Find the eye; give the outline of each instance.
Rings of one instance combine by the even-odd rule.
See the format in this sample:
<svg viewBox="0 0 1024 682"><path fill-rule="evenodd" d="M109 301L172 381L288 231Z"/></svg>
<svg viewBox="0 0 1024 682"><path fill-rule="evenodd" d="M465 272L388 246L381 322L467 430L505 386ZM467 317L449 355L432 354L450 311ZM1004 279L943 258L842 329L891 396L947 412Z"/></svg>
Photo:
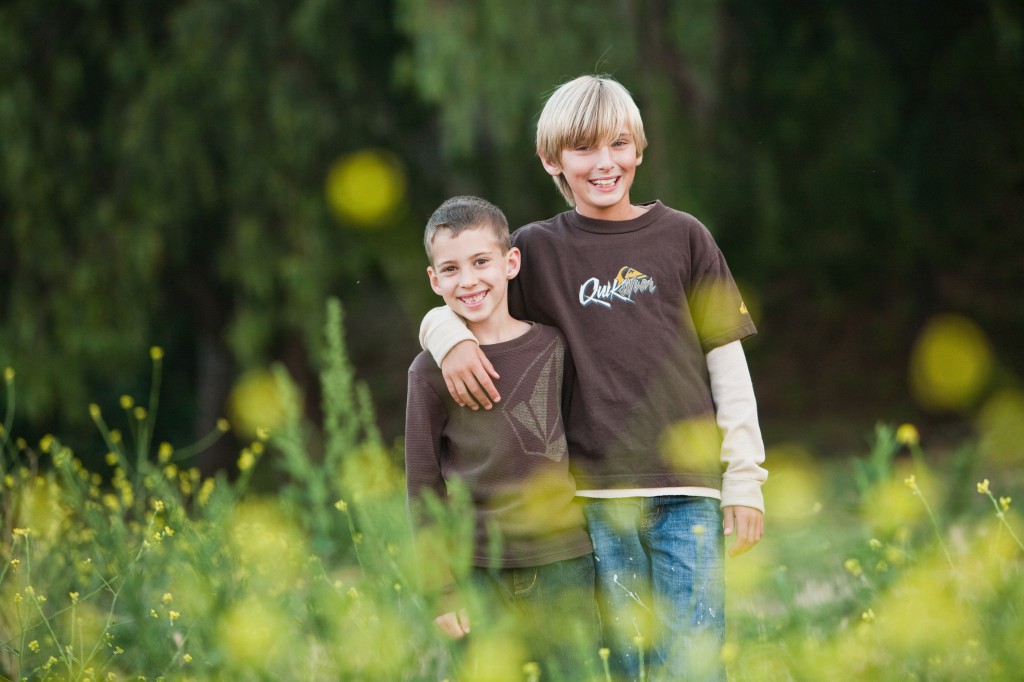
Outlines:
<svg viewBox="0 0 1024 682"><path fill-rule="evenodd" d="M475 261L475 265L479 266L483 266L487 265L490 261L490 259L488 258L480 258Z"/></svg>
<svg viewBox="0 0 1024 682"><path fill-rule="evenodd" d="M456 270L455 266L451 265L447 265L449 266L443 266L440 271L445 274L451 273L455 271Z"/></svg>

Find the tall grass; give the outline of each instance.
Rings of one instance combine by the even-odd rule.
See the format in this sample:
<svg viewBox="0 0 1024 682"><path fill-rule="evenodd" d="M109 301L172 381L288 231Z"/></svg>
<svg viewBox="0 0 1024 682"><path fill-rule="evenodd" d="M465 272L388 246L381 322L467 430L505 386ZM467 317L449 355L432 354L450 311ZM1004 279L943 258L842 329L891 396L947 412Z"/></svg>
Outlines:
<svg viewBox="0 0 1024 682"><path fill-rule="evenodd" d="M164 359L154 348L151 391L143 403L125 395L117 416L89 410L107 445L106 470L89 472L70 448L53 435L29 444L14 434L15 372L6 370L4 419L0 433L0 680L547 680L514 642L480 635L470 638L472 666L453 670L448 648L432 624L436 597L419 586L425 567L409 541L401 452L381 442L367 388L356 380L344 348L341 306L329 302L322 376L323 423L308 423L296 389L283 369L274 370L281 419L262 426L240 452L235 471L207 478L189 463L231 426L225 422L198 443L182 446L152 442ZM724 656L733 680L1013 680L1024 667L1021 521L1012 502L1012 467L994 468L980 480L964 478L980 461L970 443L955 457L929 458L914 428L880 425L866 456L848 463L823 463L795 446L778 446L769 453L768 536L757 549L727 564L729 629ZM251 477L260 467L272 471L278 483L271 495L254 489ZM465 527L464 507L438 511L446 529ZM600 671L607 652L593 651ZM466 567L456 552L456 573Z"/></svg>

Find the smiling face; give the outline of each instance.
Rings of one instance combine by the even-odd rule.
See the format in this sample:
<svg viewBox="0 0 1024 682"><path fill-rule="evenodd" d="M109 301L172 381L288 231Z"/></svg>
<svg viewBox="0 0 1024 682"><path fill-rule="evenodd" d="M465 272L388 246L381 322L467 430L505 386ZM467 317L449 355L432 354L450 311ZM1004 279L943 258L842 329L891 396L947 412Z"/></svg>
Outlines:
<svg viewBox="0 0 1024 682"><path fill-rule="evenodd" d="M520 251L515 247L504 253L492 230L486 226L475 226L454 234L450 229L440 228L433 237L430 248L433 264L427 271L433 291L442 297L448 306L467 321L468 328L481 340L502 336L501 331L516 321L509 314L507 300L508 282L518 274L520 263Z"/></svg>
<svg viewBox="0 0 1024 682"><path fill-rule="evenodd" d="M547 172L554 177L562 176L572 193L576 209L582 216L608 220L624 220L636 217L640 211L630 204L630 189L635 176L635 169L642 161L631 133L623 128L615 138L609 141L563 149L558 160L554 161L541 157L542 164Z"/></svg>

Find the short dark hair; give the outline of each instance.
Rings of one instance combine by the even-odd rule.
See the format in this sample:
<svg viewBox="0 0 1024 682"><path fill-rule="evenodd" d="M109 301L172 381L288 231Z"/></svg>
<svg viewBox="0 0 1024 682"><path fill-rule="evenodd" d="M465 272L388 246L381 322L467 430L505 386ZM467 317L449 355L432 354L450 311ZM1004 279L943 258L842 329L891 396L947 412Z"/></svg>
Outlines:
<svg viewBox="0 0 1024 682"><path fill-rule="evenodd" d="M511 248L509 228L506 216L497 206L481 198L473 196L456 196L445 201L434 211L427 223L424 236L424 244L428 259L432 260L432 240L439 230L448 229L454 237L466 229L490 227L503 253L507 253Z"/></svg>

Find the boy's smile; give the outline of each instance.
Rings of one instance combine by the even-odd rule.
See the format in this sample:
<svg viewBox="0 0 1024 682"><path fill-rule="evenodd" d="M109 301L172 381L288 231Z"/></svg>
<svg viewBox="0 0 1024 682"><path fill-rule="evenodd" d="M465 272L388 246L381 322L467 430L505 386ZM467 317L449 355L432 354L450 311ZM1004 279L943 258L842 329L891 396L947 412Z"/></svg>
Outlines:
<svg viewBox="0 0 1024 682"><path fill-rule="evenodd" d="M643 160L637 154L636 145L628 131L623 130L614 141L562 150L557 164L542 158L542 162L548 173L556 177L562 174L572 191L577 211L583 216L608 220L623 220L635 217L636 213L630 201L629 193L635 174L635 169Z"/></svg>

